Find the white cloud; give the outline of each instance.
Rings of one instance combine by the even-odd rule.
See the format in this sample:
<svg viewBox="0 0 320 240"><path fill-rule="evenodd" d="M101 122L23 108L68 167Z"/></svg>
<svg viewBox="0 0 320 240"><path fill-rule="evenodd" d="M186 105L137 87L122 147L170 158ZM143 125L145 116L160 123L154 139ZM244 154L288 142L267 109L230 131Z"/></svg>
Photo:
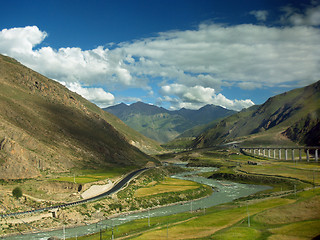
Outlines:
<svg viewBox="0 0 320 240"><path fill-rule="evenodd" d="M201 86L196 85L198 86L190 87L190 88L180 84L170 84L172 85L168 85L162 86L161 91L164 95L175 95L185 102L204 103L208 102L213 98L211 97L215 94L215 90L211 88L205 88Z"/></svg>
<svg viewBox="0 0 320 240"><path fill-rule="evenodd" d="M212 25L201 25L198 30L169 32L160 34L157 38L142 40L121 45L124 51L137 59L134 65L128 66L132 74L155 76L162 76L168 79L174 79L176 82L193 86L201 80L196 76L202 74L212 78L202 86L215 88L224 81L231 82L254 82L261 86L276 86L281 83L307 80L311 83L319 79L320 72L319 68L320 54L320 34L319 29L301 26L280 28L254 25L248 24L232 26Z"/></svg>
<svg viewBox="0 0 320 240"><path fill-rule="evenodd" d="M13 55L22 57L26 55L34 55L33 48L40 43L47 37L47 33L39 30L37 26L28 26L23 28L19 28L3 29L0 33L0 48L1 52L6 53L9 55Z"/></svg>
<svg viewBox="0 0 320 240"><path fill-rule="evenodd" d="M100 88L95 88L85 87L81 86L81 84L77 82L70 83L60 82L64 85L69 89L77 93L88 100L91 101L101 107L107 107L114 104L114 102L115 98L114 98L113 94L106 92L104 89Z"/></svg>
<svg viewBox="0 0 320 240"><path fill-rule="evenodd" d="M272 27L248 24L229 26L214 24L202 24L196 30L163 32L156 37L121 43L110 49L100 46L94 49L85 51L79 48L69 47L54 49L50 46L44 47L40 45L48 34L35 26L22 28L5 29L0 32L0 52L16 58L22 63L51 78L71 84L76 82L80 82L88 86L98 83L105 86L110 90L126 87L142 88L151 93L157 90L151 86L157 85L160 89L161 99L171 96L172 104L195 108L204 103L220 102L224 106L238 109L240 105L247 106L251 100L232 100L227 104L228 100L219 95L221 86L238 86L244 89L248 89L274 87L293 83L300 86L320 80L320 29L309 26L292 26ZM304 22L316 26L319 7L307 9L305 13L300 15ZM293 15L293 11L287 17L287 22ZM105 102L109 103L111 99L106 98ZM262 19L264 14L259 14ZM172 88L176 84L177 89Z"/></svg>
<svg viewBox="0 0 320 240"><path fill-rule="evenodd" d="M254 104L250 99L242 100L238 100L236 99L232 100L228 99L220 93L214 97L214 104L220 106L225 107L225 108L239 111L244 108L247 108L254 105Z"/></svg>
<svg viewBox="0 0 320 240"><path fill-rule="evenodd" d="M61 81L70 82L78 81L86 83L105 82L112 84L118 84L128 86L134 85L132 77L130 73L122 63L122 56L110 53L109 49L100 46L95 49L84 51L79 48L71 47L61 48L57 50L50 47L42 47L38 49L33 49L38 45L47 37L47 33L39 30L36 26L31 27L29 26L24 28L3 29L0 33L0 52L16 58L33 69L51 78L57 79Z"/></svg>
<svg viewBox="0 0 320 240"><path fill-rule="evenodd" d="M265 21L267 20L268 12L268 11L263 10L259 10L257 11L251 11L250 14L254 16L255 16L258 21Z"/></svg>
<svg viewBox="0 0 320 240"><path fill-rule="evenodd" d="M160 101L165 101L171 103L173 109L179 109L183 107L193 109L197 109L207 104L212 104L224 107L230 109L239 111L239 110L255 105L250 99L244 100L232 100L228 99L220 93L216 94L214 89L210 88L205 88L201 86L188 87L181 84L172 84L168 85L162 86L161 91L164 97L163 99L160 99Z"/></svg>
<svg viewBox="0 0 320 240"><path fill-rule="evenodd" d="M305 25L310 26L320 26L320 5L316 6L311 6L305 9L304 12L299 11L299 10L292 7L288 6L282 8L284 14L281 18L281 22L285 24L291 24L297 26Z"/></svg>

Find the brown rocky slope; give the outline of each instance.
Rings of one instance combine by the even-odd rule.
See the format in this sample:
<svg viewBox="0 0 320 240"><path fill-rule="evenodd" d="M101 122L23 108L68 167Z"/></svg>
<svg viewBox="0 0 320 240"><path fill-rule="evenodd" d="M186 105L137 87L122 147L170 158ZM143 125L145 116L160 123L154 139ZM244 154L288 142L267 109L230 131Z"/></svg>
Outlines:
<svg viewBox="0 0 320 240"><path fill-rule="evenodd" d="M125 166L129 165L142 166L151 158L128 142L151 149L153 145L148 145L148 140L129 128L114 116L104 111L75 93L70 91L60 84L41 75L22 65L14 59L0 55L0 179L11 179L32 178L38 176L42 173L65 171L72 168L106 168L110 166Z"/></svg>

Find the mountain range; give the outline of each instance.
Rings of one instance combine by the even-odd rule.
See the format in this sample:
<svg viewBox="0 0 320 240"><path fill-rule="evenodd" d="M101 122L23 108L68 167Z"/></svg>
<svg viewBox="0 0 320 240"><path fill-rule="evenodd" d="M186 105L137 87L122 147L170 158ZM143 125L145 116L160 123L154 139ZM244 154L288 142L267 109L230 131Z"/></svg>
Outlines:
<svg viewBox="0 0 320 240"><path fill-rule="evenodd" d="M15 179L32 178L45 174L70 171L75 168L91 169L130 166L142 167L150 161L157 162L154 158L147 155L161 152L163 150L158 142L143 135L147 135L162 142L178 137L196 137L186 141L184 147L193 148L201 148L236 142L244 146L284 146L299 145L320 146L320 81L305 87L296 89L271 97L263 104L250 107L239 112L234 112L211 104L197 110L182 109L175 111L171 111L152 105L139 102L130 105L120 104L103 110L57 82L46 77L24 66L12 58L0 54L0 179Z"/></svg>
<svg viewBox="0 0 320 240"><path fill-rule="evenodd" d="M252 146L259 145L279 146L296 144L314 146L320 146L320 81L319 81L308 86L280 94L270 98L263 104L259 106L254 106L226 118L221 121L217 124L200 135L194 141L191 147L199 148L222 144L229 142L237 141L243 145L248 145Z"/></svg>
<svg viewBox="0 0 320 240"><path fill-rule="evenodd" d="M192 110L183 108L179 110L171 111L161 107L141 102L137 102L130 105L127 105L123 103L103 109L113 114L118 117L129 126L142 134L159 142L164 143L178 137L186 131L191 129L197 126L207 124L215 120L229 116L235 113L235 111L230 110L214 105L207 105L197 110ZM195 131L188 131L187 137L195 137L199 132Z"/></svg>
<svg viewBox="0 0 320 240"><path fill-rule="evenodd" d="M38 176L42 173L50 173L68 171L73 168L106 168L114 166L142 166L152 159L146 153L161 149L158 143L131 129L116 117L103 110L57 82L49 79L28 68L11 58L0 55L0 179L9 179L32 178Z"/></svg>

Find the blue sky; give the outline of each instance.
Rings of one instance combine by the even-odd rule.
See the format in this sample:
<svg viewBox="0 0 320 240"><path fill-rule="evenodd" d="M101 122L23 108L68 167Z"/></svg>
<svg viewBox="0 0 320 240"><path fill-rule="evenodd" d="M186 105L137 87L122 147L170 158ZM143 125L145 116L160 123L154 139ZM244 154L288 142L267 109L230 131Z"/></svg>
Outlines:
<svg viewBox="0 0 320 240"><path fill-rule="evenodd" d="M207 104L213 104L236 110L266 101L269 97L294 88L310 84L320 79L320 0L301 1L285 0L236 1L232 0L174 0L124 1L99 0L84 1L78 0L56 1L12 1L1 1L1 8L5 9L0 16L0 53L16 58L20 62L50 78L54 79L98 105L104 107L122 102L128 103L142 101L171 109L188 108L196 109Z"/></svg>

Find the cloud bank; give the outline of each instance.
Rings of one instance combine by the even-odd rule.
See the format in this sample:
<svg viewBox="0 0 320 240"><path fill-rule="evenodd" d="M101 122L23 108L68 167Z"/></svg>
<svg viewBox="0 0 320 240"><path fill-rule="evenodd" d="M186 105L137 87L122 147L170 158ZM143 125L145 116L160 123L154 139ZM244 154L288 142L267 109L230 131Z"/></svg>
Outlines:
<svg viewBox="0 0 320 240"><path fill-rule="evenodd" d="M189 109L197 109L203 106L203 103L208 103L224 107L224 108L240 110L251 106L255 104L249 99L243 100L232 100L228 99L220 93L216 94L214 89L212 88L200 86L199 85L192 87L187 87L181 84L173 84L169 85L166 85L161 88L161 92L164 97L161 101L168 101L171 103L172 109L188 108Z"/></svg>
<svg viewBox="0 0 320 240"><path fill-rule="evenodd" d="M140 88L150 92L158 92L158 103L170 103L172 108L198 108L206 104L215 104L237 111L255 104L249 99L227 99L220 90L225 86L231 87L235 86L247 90L253 90L257 88L266 88L289 84L301 86L320 80L320 31L318 27L320 23L320 5L299 13L289 8L283 10L284 14L280 19L285 26L271 26L244 24L231 26L218 24L201 24L197 29L184 31L175 31L159 33L156 37L136 40L117 44L111 50L103 46L88 50L72 47L54 49L49 46L40 46L48 34L35 26L29 26L22 28L3 29L0 33L0 52L13 57L29 67L49 77L65 83L67 87L101 106L106 106L117 102L117 97L108 92L120 88ZM266 21L267 13L263 11L251 11L253 15L262 21ZM91 87L96 85L103 86L103 88Z"/></svg>
<svg viewBox="0 0 320 240"><path fill-rule="evenodd" d="M290 24L295 26L299 25L316 26L320 26L320 5L315 5L307 8L306 8L304 12L302 12L298 9L294 8L290 6L283 7L282 10L284 14L281 18L281 22L284 24Z"/></svg>

